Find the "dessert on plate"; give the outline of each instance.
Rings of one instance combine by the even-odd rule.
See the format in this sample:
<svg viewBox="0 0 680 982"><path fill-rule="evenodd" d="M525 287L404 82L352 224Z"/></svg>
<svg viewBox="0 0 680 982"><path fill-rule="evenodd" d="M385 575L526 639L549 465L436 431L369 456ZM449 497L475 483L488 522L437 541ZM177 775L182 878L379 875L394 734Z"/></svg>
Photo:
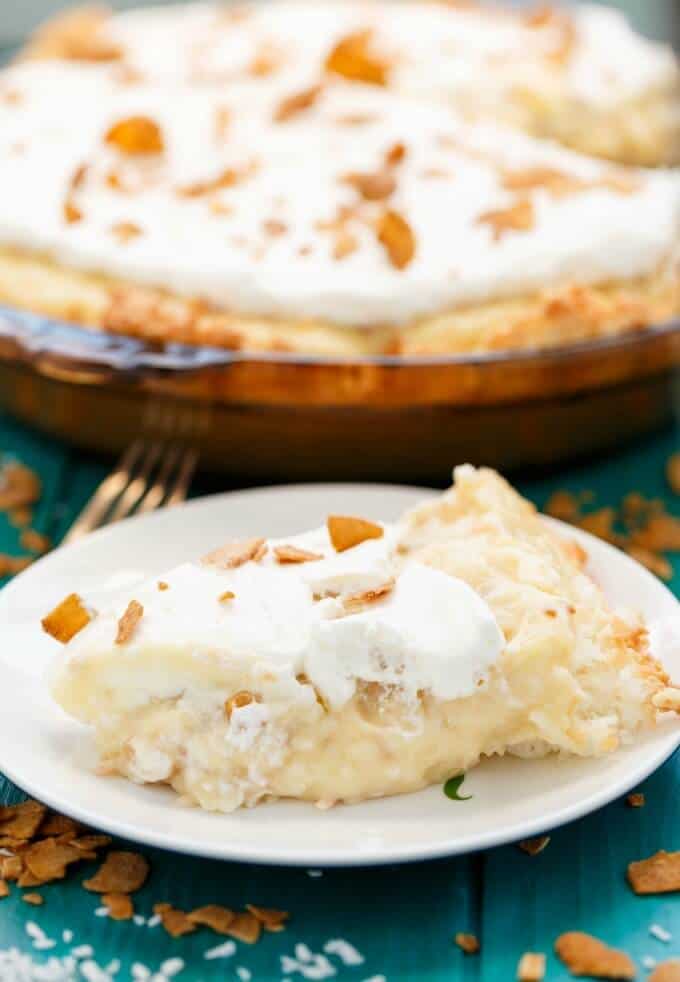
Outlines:
<svg viewBox="0 0 680 982"><path fill-rule="evenodd" d="M79 12L41 31L20 60L0 75L0 301L114 333L235 349L355 358L368 355L435 355L546 347L633 331L669 320L680 312L678 245L680 179L676 173L621 165L669 163L676 143L678 67L669 51L635 36L615 13L588 8L521 15L484 8L430 4L322 4L284 2L265 8L198 5L115 15Z"/></svg>
<svg viewBox="0 0 680 982"><path fill-rule="evenodd" d="M301 799L325 806L412 791L440 782L496 754L602 756L631 741L663 712L678 709L680 695L649 651L646 628L637 616L612 611L584 567L586 556L578 545L560 536L493 471L457 468L454 487L388 526L356 517L330 515L324 528L282 540L248 539L219 546L208 555L144 583L106 610L95 611L73 593L42 621L46 631L66 645L56 658L51 680L53 696L68 714L94 728L103 772L122 774L136 783L169 783L187 803L226 812L273 798Z"/></svg>

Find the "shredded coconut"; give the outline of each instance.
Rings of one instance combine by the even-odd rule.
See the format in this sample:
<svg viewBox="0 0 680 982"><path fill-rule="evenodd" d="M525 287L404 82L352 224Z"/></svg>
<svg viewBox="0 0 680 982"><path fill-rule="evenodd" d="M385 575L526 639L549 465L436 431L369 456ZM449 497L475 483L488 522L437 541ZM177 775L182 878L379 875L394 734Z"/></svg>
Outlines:
<svg viewBox="0 0 680 982"><path fill-rule="evenodd" d="M237 950L235 942L231 940L228 940L223 943L215 947L208 950L204 953L204 958L207 960L211 960L221 958L227 958L233 956Z"/></svg>
<svg viewBox="0 0 680 982"><path fill-rule="evenodd" d="M672 934L667 930L656 923L649 926L649 933L658 940L665 943L669 943L672 939Z"/></svg>
<svg viewBox="0 0 680 982"><path fill-rule="evenodd" d="M353 966L363 964L364 958L353 945L343 939L331 939L324 946L324 951L329 954L338 956L345 966Z"/></svg>
<svg viewBox="0 0 680 982"><path fill-rule="evenodd" d="M314 954L305 943L298 943L295 947L295 957L285 955L281 956L281 969L284 975L298 973L304 978L310 980L321 980L335 976L338 972L324 954Z"/></svg>

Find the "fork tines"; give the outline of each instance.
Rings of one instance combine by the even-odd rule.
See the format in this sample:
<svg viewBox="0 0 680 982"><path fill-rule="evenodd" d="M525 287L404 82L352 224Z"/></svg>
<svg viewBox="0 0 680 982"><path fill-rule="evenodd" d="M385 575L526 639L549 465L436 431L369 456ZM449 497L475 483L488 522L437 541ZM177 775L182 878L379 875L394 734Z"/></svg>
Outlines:
<svg viewBox="0 0 680 982"><path fill-rule="evenodd" d="M141 439L131 444L123 454L113 471L102 482L64 539L63 543L72 542L97 528L135 514L147 513L185 500L198 459L196 450L155 442L147 442Z"/></svg>

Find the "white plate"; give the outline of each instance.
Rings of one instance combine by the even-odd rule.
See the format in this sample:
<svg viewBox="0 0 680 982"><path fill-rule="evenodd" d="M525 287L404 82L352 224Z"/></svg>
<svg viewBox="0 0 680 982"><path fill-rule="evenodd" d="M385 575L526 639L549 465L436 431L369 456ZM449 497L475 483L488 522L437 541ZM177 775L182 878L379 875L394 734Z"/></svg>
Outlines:
<svg viewBox="0 0 680 982"><path fill-rule="evenodd" d="M631 789L663 762L680 743L678 727L664 727L640 740L635 746L603 759L527 761L511 758L487 761L470 773L463 788L474 797L462 803L447 799L439 786L414 794L321 811L305 803L272 803L230 815L211 814L180 806L173 792L159 787L138 787L121 779L96 777L92 772L88 731L68 718L49 700L44 673L57 644L41 632L39 618L72 589L101 605L104 597L209 549L218 541L240 534L286 536L324 522L327 513L358 513L371 518L392 519L431 491L389 486L315 485L248 491L217 496L111 527L43 558L0 593L0 664L3 697L0 718L0 769L25 790L58 809L95 826L137 841L194 854L263 863L316 865L369 864L431 858L483 848L532 835L584 815ZM680 604L649 572L603 542L568 529L586 545L591 558L591 570L613 603L640 608L649 619L678 615Z"/></svg>

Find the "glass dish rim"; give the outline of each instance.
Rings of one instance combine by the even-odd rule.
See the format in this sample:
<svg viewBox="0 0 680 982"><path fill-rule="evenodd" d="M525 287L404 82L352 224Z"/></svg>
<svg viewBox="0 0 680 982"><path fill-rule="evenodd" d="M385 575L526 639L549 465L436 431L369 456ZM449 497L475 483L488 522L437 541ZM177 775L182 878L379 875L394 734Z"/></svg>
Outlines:
<svg viewBox="0 0 680 982"><path fill-rule="evenodd" d="M311 353L223 348L174 342L152 342L132 336L120 334L11 306L0 303L0 344L5 340L16 343L26 355L50 355L81 363L95 363L124 371L132 368L182 372L258 363L282 367L371 368L432 369L511 366L527 362L546 363L634 348L652 340L680 335L680 315L662 323L544 348L510 348L497 351L424 355L377 354L348 357ZM4 353L0 352L1 360L13 360ZM69 340L77 350L68 350Z"/></svg>

